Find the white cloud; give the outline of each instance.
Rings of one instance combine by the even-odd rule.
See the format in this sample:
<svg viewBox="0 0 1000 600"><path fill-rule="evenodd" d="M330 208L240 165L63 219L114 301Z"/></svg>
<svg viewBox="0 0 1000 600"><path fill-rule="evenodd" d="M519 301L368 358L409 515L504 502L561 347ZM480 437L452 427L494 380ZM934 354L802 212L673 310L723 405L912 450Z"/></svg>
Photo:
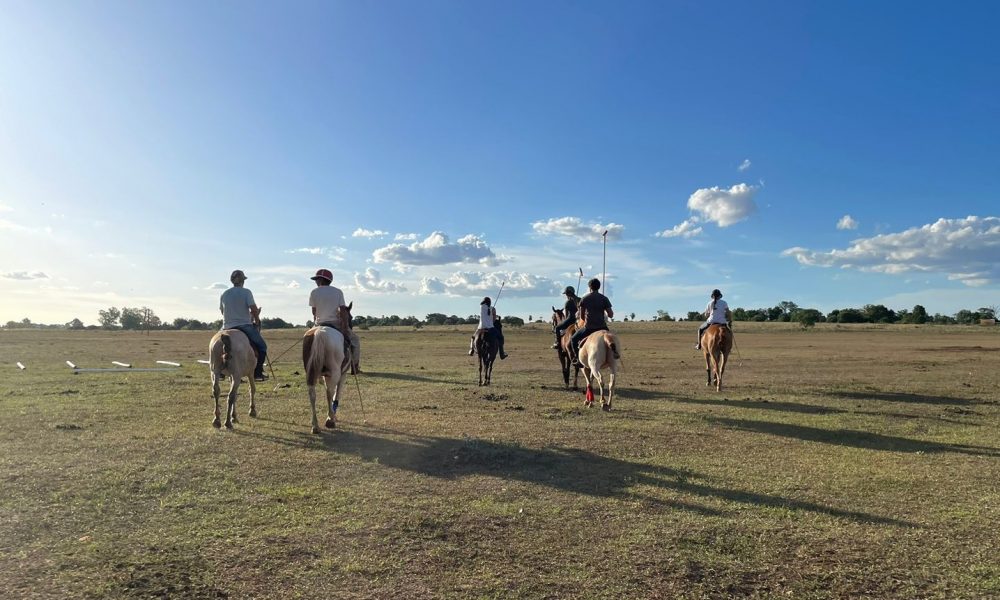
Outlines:
<svg viewBox="0 0 1000 600"><path fill-rule="evenodd" d="M757 209L753 197L759 187L740 183L728 189L717 187L697 189L689 198L687 204L690 210L699 214L702 220L714 222L720 227L727 227L746 219Z"/></svg>
<svg viewBox="0 0 1000 600"><path fill-rule="evenodd" d="M658 237L670 238L675 237L692 238L698 235L703 231L703 227L696 225L699 221L697 217L691 217L672 228L654 234Z"/></svg>
<svg viewBox="0 0 1000 600"><path fill-rule="evenodd" d="M9 212L13 211L13 208L2 203L0 203L0 212Z"/></svg>
<svg viewBox="0 0 1000 600"><path fill-rule="evenodd" d="M415 233L399 233L394 236L395 241L415 241L419 239L419 235Z"/></svg>
<svg viewBox="0 0 1000 600"><path fill-rule="evenodd" d="M370 267L363 273L355 273L354 276L355 287L360 291L372 293L390 293L405 292L407 288L403 285L388 281L382 279L379 271Z"/></svg>
<svg viewBox="0 0 1000 600"><path fill-rule="evenodd" d="M946 274L950 280L959 281L968 286L975 287L1000 281L1000 263L996 260L1000 252L1000 217L984 217L970 216L963 219L939 219L934 223L896 233L884 234L856 240L846 249L819 252L800 247L787 248L781 255L795 257L801 264L811 266L854 268L863 271L897 274L909 272L932 272Z"/></svg>
<svg viewBox="0 0 1000 600"><path fill-rule="evenodd" d="M484 266L495 266L501 262L483 240L472 234L464 236L454 243L450 242L448 236L438 230L423 240L409 245L393 244L373 251L374 263L392 262L407 265L440 265L458 263L478 263Z"/></svg>
<svg viewBox="0 0 1000 600"><path fill-rule="evenodd" d="M380 230L370 230L362 228L358 228L352 233L352 237L356 237L367 238L371 239L374 238L380 238L388 235L388 232Z"/></svg>
<svg viewBox="0 0 1000 600"><path fill-rule="evenodd" d="M300 283L298 281L292 280L285 287L289 289L297 289L301 287Z"/></svg>
<svg viewBox="0 0 1000 600"><path fill-rule="evenodd" d="M215 282L203 289L208 290L225 290L229 288L229 284L221 282Z"/></svg>
<svg viewBox="0 0 1000 600"><path fill-rule="evenodd" d="M839 230L853 230L857 229L859 225L858 221L857 221L848 214L838 220L836 227Z"/></svg>
<svg viewBox="0 0 1000 600"><path fill-rule="evenodd" d="M749 159L744 159L740 164L737 169L741 172L744 172L750 168L752 163Z"/></svg>
<svg viewBox="0 0 1000 600"><path fill-rule="evenodd" d="M50 235L53 233L53 229L49 226L41 227L30 227L11 221L3 219L0 219L0 231L8 231L14 233L33 235Z"/></svg>
<svg viewBox="0 0 1000 600"><path fill-rule="evenodd" d="M621 238L624 229L623 225L614 223L602 224L594 222L587 224L577 217L562 217L532 223L533 230L540 235L552 235L572 237L580 242L602 240L602 234L607 230L609 240L616 240Z"/></svg>
<svg viewBox="0 0 1000 600"><path fill-rule="evenodd" d="M0 274L0 277L8 279L24 281L33 280L50 279L44 272L36 271L34 272L18 271L16 272L7 272Z"/></svg>
<svg viewBox="0 0 1000 600"><path fill-rule="evenodd" d="M340 262L344 261L347 250L342 247L305 247L301 248L287 250L284 252L291 254L308 254L318 256L323 256L331 260Z"/></svg>
<svg viewBox="0 0 1000 600"><path fill-rule="evenodd" d="M418 293L422 295L435 294L444 294L452 296L494 296L503 284L503 297L543 297L547 296L558 297L564 288L557 282L548 278L521 272L493 272L489 273L479 272L459 271L443 280L436 277L428 277L423 279Z"/></svg>

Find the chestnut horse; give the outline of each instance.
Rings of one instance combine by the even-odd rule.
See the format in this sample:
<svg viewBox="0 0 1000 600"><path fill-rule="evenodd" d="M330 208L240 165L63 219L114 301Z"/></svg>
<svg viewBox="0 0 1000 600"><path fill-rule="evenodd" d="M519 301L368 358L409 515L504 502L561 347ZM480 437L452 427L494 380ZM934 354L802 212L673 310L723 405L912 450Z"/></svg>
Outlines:
<svg viewBox="0 0 1000 600"><path fill-rule="evenodd" d="M578 330L578 322L574 322L567 327L560 339L557 353L561 366L565 386L569 390L569 379L570 369L574 368L573 390L578 389L578 380L580 368L573 365L571 358L569 353L572 335ZM565 318L565 313L563 309L559 309L552 307L553 312L551 320L553 331Z"/></svg>
<svg viewBox="0 0 1000 600"><path fill-rule="evenodd" d="M316 412L316 382L322 378L325 386L328 415L325 425L331 429L336 427L336 413L344 380L344 375L351 367L351 362L345 353L344 335L337 328L326 326L316 326L305 332L303 340L303 359L312 414L312 433L316 434L320 433ZM341 324L349 321L350 317L349 308L341 305L338 310Z"/></svg>
<svg viewBox="0 0 1000 600"><path fill-rule="evenodd" d="M707 383L708 387L715 383L717 391L721 391L722 379L728 357L732 350L734 341L733 333L728 326L717 324L711 324L702 336L702 346L706 363Z"/></svg>
<svg viewBox="0 0 1000 600"><path fill-rule="evenodd" d="M227 429L233 429L233 423L237 422L236 411L236 401L242 378L248 377L250 392L250 407L249 416L256 417L257 413L255 401L255 383L253 375L257 360L255 352L247 336L239 329L228 329L217 332L212 338L209 347L210 367L215 405L213 427L221 428L219 404L220 390L220 381L226 376L230 377L231 384L228 397L225 425Z"/></svg>
<svg viewBox="0 0 1000 600"><path fill-rule="evenodd" d="M581 345L578 358L584 366L583 373L587 384L585 405L589 407L593 404L594 395L591 386L591 375L595 379L599 387L602 406L602 410L611 411L616 376L620 365L620 357L617 347L617 336L610 331L604 330L589 334ZM608 397L605 402L603 379L601 370L606 368L610 370L608 381Z"/></svg>

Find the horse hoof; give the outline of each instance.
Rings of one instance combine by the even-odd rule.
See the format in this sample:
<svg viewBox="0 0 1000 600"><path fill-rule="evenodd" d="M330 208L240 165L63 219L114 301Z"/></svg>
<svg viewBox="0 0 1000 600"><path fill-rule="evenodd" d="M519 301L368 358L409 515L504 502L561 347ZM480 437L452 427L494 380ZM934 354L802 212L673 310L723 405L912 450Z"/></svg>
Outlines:
<svg viewBox="0 0 1000 600"><path fill-rule="evenodd" d="M312 433L315 434L320 434L320 431L319 427L315 426L313 426L311 430Z"/></svg>
<svg viewBox="0 0 1000 600"><path fill-rule="evenodd" d="M328 418L326 421L325 426L330 429L334 429L336 425L336 423L334 419Z"/></svg>
<svg viewBox="0 0 1000 600"><path fill-rule="evenodd" d="M219 418L217 418L212 422L213 427L218 429L221 428L221 422Z"/></svg>
<svg viewBox="0 0 1000 600"><path fill-rule="evenodd" d="M602 405L602 410L606 412L612 411L611 410L611 406L609 405Z"/></svg>
<svg viewBox="0 0 1000 600"><path fill-rule="evenodd" d="M239 422L237 417L234 415L232 418L232 423L237 423Z"/></svg>
<svg viewBox="0 0 1000 600"><path fill-rule="evenodd" d="M229 430L233 430L233 423L228 421L225 423L225 427Z"/></svg>
<svg viewBox="0 0 1000 600"><path fill-rule="evenodd" d="M258 414L255 408L251 408L251 409L248 414L250 417L255 418L256 418Z"/></svg>

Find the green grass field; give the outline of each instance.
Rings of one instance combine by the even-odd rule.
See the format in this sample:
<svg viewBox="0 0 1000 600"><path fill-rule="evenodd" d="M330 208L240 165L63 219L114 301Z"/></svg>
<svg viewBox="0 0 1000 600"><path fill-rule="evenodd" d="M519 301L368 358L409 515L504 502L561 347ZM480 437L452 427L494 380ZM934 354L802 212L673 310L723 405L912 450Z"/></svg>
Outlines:
<svg viewBox="0 0 1000 600"><path fill-rule="evenodd" d="M353 377L342 402L338 429L313 436L299 348L294 348L274 363L277 379L259 387L260 418L249 419L245 384L235 431L214 430L209 369L194 360L206 357L210 332L100 332L0 331L3 364L0 368L0 596L27 598L151 597L192 598L1000 598L1000 334L984 327L822 326L806 331L778 324L737 324L737 346L721 394L705 386L704 359L692 349L694 324L618 323L624 362L613 412L584 408L582 393L564 391L547 325L506 329L510 359L497 363L491 388L478 388L474 360L465 355L470 327L362 332L364 416ZM152 368L156 359L183 363L176 372L72 373L65 359L84 367L111 367L112 359ZM302 330L265 331L274 356L294 345Z"/></svg>

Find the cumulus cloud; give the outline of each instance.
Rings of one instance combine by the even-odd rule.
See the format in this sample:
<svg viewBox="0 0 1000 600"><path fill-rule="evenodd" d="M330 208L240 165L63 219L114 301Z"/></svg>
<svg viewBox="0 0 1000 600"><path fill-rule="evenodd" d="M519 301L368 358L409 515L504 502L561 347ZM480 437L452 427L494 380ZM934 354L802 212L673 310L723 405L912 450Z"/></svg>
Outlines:
<svg viewBox="0 0 1000 600"><path fill-rule="evenodd" d="M415 241L419 239L419 235L415 233L398 233L394 236L395 241Z"/></svg>
<svg viewBox="0 0 1000 600"><path fill-rule="evenodd" d="M855 240L847 249L820 252L801 247L787 248L781 255L793 257L801 264L811 266L850 268L866 271L893 274L917 272L946 274L949 279L974 287L1000 282L1000 263L996 260L1000 252L1000 217L984 217L970 216L963 219L940 219L933 223L899 232Z"/></svg>
<svg viewBox="0 0 1000 600"><path fill-rule="evenodd" d="M418 293L422 295L444 294L454 296L464 296L473 297L491 296L496 293L504 281L503 293L505 297L535 297L558 296L564 289L559 283L548 278L521 272L495 272L487 273L481 272L459 271L443 280L436 277L423 278L420 289Z"/></svg>
<svg viewBox="0 0 1000 600"><path fill-rule="evenodd" d="M691 211L696 213L704 221L714 222L720 227L727 227L746 219L757 209L753 198L759 187L741 183L727 189L716 187L698 189L688 199L687 206Z"/></svg>
<svg viewBox="0 0 1000 600"><path fill-rule="evenodd" d="M24 281L34 280L49 279L49 277L43 272L37 271L33 272L21 271L15 272L7 272L0 274L0 277L8 279Z"/></svg>
<svg viewBox="0 0 1000 600"><path fill-rule="evenodd" d="M740 164L737 169L741 172L744 172L750 168L752 163L749 159L744 159Z"/></svg>
<svg viewBox="0 0 1000 600"><path fill-rule="evenodd" d="M624 229L623 225L614 223L602 224L593 222L585 223L579 218L569 216L531 223L533 230L540 235L574 237L578 242L602 240L602 234L607 231L609 240L616 240L621 238Z"/></svg>
<svg viewBox="0 0 1000 600"><path fill-rule="evenodd" d="M216 282L211 284L203 289L210 290L224 290L228 289L231 285L221 282Z"/></svg>
<svg viewBox="0 0 1000 600"><path fill-rule="evenodd" d="M358 228L352 233L352 237L369 238L380 238L388 235L388 232L380 230L370 230L363 228Z"/></svg>
<svg viewBox="0 0 1000 600"><path fill-rule="evenodd" d="M285 287L289 289L297 289L301 287L300 283L298 281L292 280Z"/></svg>
<svg viewBox="0 0 1000 600"><path fill-rule="evenodd" d="M399 284L382 279L379 271L370 267L363 273L355 273L354 276L355 287L361 291L372 293L389 293L406 292L406 286Z"/></svg>
<svg viewBox="0 0 1000 600"><path fill-rule="evenodd" d="M501 262L484 241L475 235L466 235L452 244L446 234L436 231L423 240L409 245L393 244L377 249L372 254L375 263L393 262L398 264L426 266L459 263L476 263L486 266L495 266Z"/></svg>
<svg viewBox="0 0 1000 600"><path fill-rule="evenodd" d="M838 230L854 230L858 228L859 222L852 218L849 214L845 215L838 221L836 226Z"/></svg>
<svg viewBox="0 0 1000 600"><path fill-rule="evenodd" d="M699 221L697 217L691 217L672 228L654 234L658 237L670 238L675 237L692 238L700 234L703 230L702 226L697 225Z"/></svg>
<svg viewBox="0 0 1000 600"><path fill-rule="evenodd" d="M342 247L304 247L300 248L287 250L284 252L291 254L307 254L317 256L323 256L331 260L340 262L345 260L345 256L348 251Z"/></svg>

